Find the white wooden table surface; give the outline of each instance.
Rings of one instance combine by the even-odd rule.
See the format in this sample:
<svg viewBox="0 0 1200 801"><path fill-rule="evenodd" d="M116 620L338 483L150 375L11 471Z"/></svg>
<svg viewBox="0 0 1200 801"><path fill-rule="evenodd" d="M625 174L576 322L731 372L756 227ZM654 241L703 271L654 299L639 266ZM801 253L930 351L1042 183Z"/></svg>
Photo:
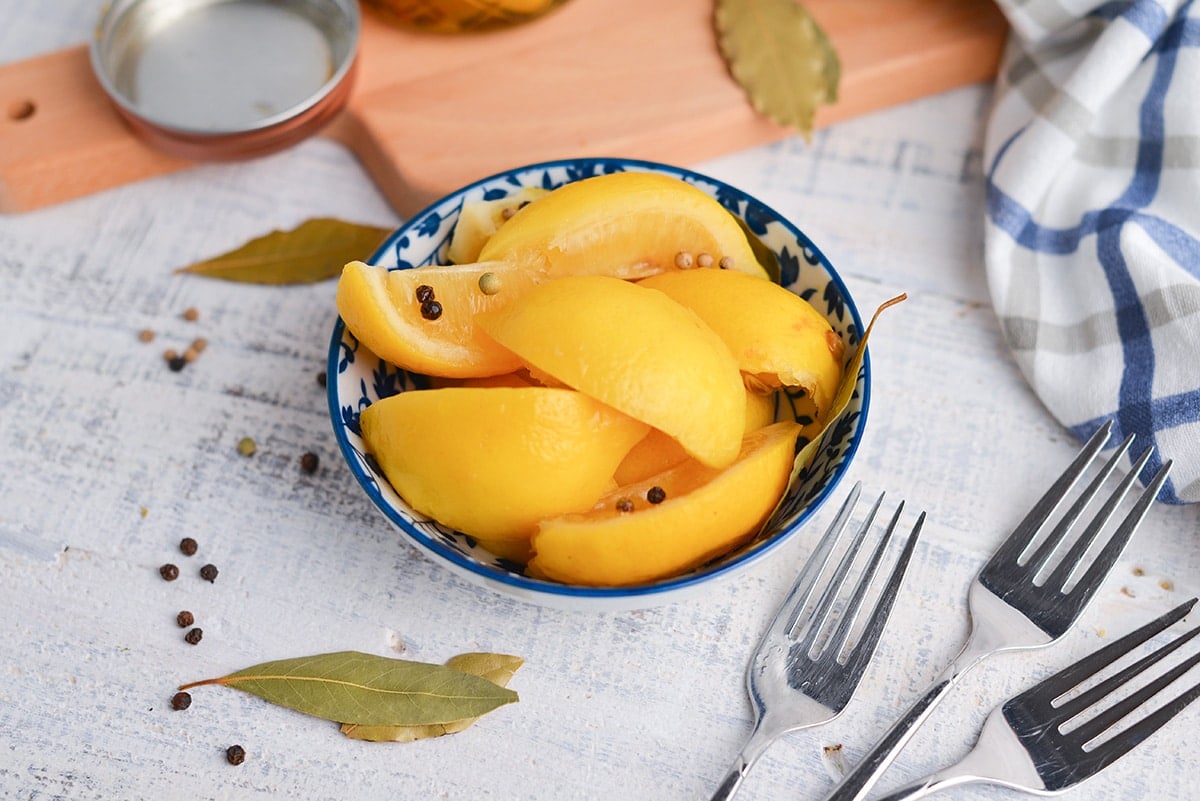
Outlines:
<svg viewBox="0 0 1200 801"><path fill-rule="evenodd" d="M334 315L332 282L301 288L246 287L174 276L173 268L320 214L390 226L399 220L352 157L328 141L312 140L280 155L245 164L208 166L0 221L0 799L707 799L751 724L742 671L769 613L833 512L830 507L770 559L699 599L637 612L586 615L538 608L467 585L402 541L364 497L337 454L317 373L322 370ZM1078 448L1029 390L1005 348L989 303L982 260L982 130L990 89L980 85L856 120L819 133L692 166L743 188L792 217L829 255L864 312L902 290L911 298L885 317L871 346L875 383L867 435L849 477L929 511L930 521L888 633L856 699L837 722L778 742L748 778L744 799L816 799L832 784L822 748L840 743L853 761L953 655L966 631L965 588L985 558ZM512 684L522 698L460 735L410 744L365 744L345 739L332 725L227 689L204 688L185 713L168 706L176 685L271 659L344 649L438 662L467 649L508 652L527 659ZM1200 591L1200 507L1158 507L1079 627L1054 648L994 658L971 673L882 781L888 787L965 753L988 709L1031 681ZM1101 801L1195 799L1197 706L1143 748L1068 797ZM87 39L99 0L0 1L0 62L21 59ZM198 336L211 343L200 359L179 374L166 369L160 354ZM185 607L195 613L205 639L187 646L173 618ZM1016 797L998 788L966 788L953 793L960 800ZM235 742L247 748L245 765L227 765L223 750ZM322 459L315 476L299 470L299 456L310 449ZM179 581L163 582L157 567L168 560L184 568ZM196 557L181 557L175 544L189 534L201 544ZM260 449L250 460L235 451L240 437L254 436ZM212 585L195 575L206 561L222 570ZM159 333L152 345L137 341L144 327ZM180 319L188 306L200 310L197 322Z"/></svg>

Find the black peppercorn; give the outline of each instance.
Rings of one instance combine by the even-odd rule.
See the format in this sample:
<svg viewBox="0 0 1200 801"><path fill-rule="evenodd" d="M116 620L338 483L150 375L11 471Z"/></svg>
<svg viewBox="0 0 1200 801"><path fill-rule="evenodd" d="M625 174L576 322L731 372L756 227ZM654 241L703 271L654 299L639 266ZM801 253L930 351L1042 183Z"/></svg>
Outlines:
<svg viewBox="0 0 1200 801"><path fill-rule="evenodd" d="M192 556L198 551L198 544L196 540L190 537L185 537L180 541L179 546L181 552L187 556Z"/></svg>
<svg viewBox="0 0 1200 801"><path fill-rule="evenodd" d="M434 298L434 291L431 286L422 284L417 287L415 291L415 297L418 302L423 303L430 301Z"/></svg>
<svg viewBox="0 0 1200 801"><path fill-rule="evenodd" d="M177 710L185 710L191 706L191 697L189 693L182 691L178 692L172 697L171 702L172 709Z"/></svg>
<svg viewBox="0 0 1200 801"><path fill-rule="evenodd" d="M245 761L246 755L244 748L236 744L229 746L226 750L226 757L228 762L232 765L240 765Z"/></svg>
<svg viewBox="0 0 1200 801"><path fill-rule="evenodd" d="M184 356L176 356L168 360L168 366L171 371L178 372L184 368L188 362Z"/></svg>
<svg viewBox="0 0 1200 801"><path fill-rule="evenodd" d="M185 642L192 645L198 644L202 640L203 632L199 627L188 630L184 637Z"/></svg>
<svg viewBox="0 0 1200 801"><path fill-rule="evenodd" d="M177 615L177 623L180 628L186 628L190 626L194 623L194 615L189 611L185 610L179 612Z"/></svg>
<svg viewBox="0 0 1200 801"><path fill-rule="evenodd" d="M654 486L647 491L646 498L652 504L658 504L663 502L666 498L666 492L661 486Z"/></svg>
<svg viewBox="0 0 1200 801"><path fill-rule="evenodd" d="M325 371L319 371L316 376L316 380L319 386L323 387L327 387L327 375Z"/></svg>
<svg viewBox="0 0 1200 801"><path fill-rule="evenodd" d="M213 583L218 574L218 569L213 564L206 564L200 569L199 573L201 578L210 582Z"/></svg>
<svg viewBox="0 0 1200 801"><path fill-rule="evenodd" d="M441 316L443 309L442 305L437 300L429 300L422 303L420 308L422 316L426 319L431 320L436 320Z"/></svg>
<svg viewBox="0 0 1200 801"><path fill-rule="evenodd" d="M319 466L319 457L314 452L305 452L300 459L300 466L303 472L308 474L312 474L316 472Z"/></svg>
<svg viewBox="0 0 1200 801"><path fill-rule="evenodd" d="M161 566L159 569L160 574L163 579L167 581L174 581L179 576L179 570L177 566L173 564L168 563Z"/></svg>

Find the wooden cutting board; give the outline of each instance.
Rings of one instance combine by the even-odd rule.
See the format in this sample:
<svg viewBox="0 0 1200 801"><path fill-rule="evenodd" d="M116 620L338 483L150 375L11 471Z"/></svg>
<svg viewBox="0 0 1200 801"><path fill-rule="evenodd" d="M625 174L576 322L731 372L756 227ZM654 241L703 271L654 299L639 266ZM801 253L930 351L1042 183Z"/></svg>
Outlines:
<svg viewBox="0 0 1200 801"><path fill-rule="evenodd" d="M506 31L457 37L418 34L389 26L365 9L358 76L346 107L322 133L351 147L399 213L407 215L455 187L503 169L545 159L586 155L638 157L684 165L795 134L755 114L729 74L714 42L711 0L572 0L542 19ZM34 209L189 166L189 162L160 153L136 138L120 119L92 73L86 44L0 67L0 211L12 213ZM804 0L830 37L843 63L839 101L819 112L818 126L995 76L1007 28L992 0Z"/></svg>

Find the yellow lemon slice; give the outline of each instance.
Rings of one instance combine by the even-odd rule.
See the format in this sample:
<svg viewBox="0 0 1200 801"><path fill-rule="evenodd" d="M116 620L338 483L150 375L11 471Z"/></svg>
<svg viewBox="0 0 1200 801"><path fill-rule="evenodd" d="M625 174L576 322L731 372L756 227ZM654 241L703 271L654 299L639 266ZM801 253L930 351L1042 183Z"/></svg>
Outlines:
<svg viewBox="0 0 1200 801"><path fill-rule="evenodd" d="M676 440L660 430L652 428L646 436L631 448L614 473L614 480L619 486L636 483L666 470L688 459L688 455ZM775 414L775 394L767 395L747 389L744 433L748 434L773 422Z"/></svg>
<svg viewBox="0 0 1200 801"><path fill-rule="evenodd" d="M394 489L417 511L468 534L488 540L527 540L540 518L589 509L611 486L613 470L633 444L645 435L648 427L581 393L563 389L543 388L464 387L409 391L380 400L365 409L360 418L363 440Z"/></svg>
<svg viewBox="0 0 1200 801"><path fill-rule="evenodd" d="M820 416L828 413L842 376L844 353L844 344L825 318L798 295L770 281L755 280L743 274L718 270L690 270L653 276L640 282L641 286L658 290L694 312L725 341L738 364L749 387L766 392L782 387L803 387L813 398Z"/></svg>
<svg viewBox="0 0 1200 801"><path fill-rule="evenodd" d="M541 373L669 434L700 462L717 467L727 466L737 456L744 428L745 391L737 365L724 342L695 315L662 293L610 276L568 276L536 285L510 307L481 318L480 325L498 342L524 360L539 378Z"/></svg>
<svg viewBox="0 0 1200 801"><path fill-rule="evenodd" d="M737 461L724 470L713 470L690 460L639 484L623 487L605 496L592 511L543 520L532 539L534 555L528 566L531 574L562 582L595 586L622 586L655 581L692 569L740 545L755 533L784 492L791 471L799 425L790 421L771 424L747 436ZM663 495L649 497L656 487Z"/></svg>
<svg viewBox="0 0 1200 801"><path fill-rule="evenodd" d="M525 187L506 197L492 200L467 201L463 203L453 231L447 254L450 261L456 264L464 264L478 261L480 251L487 240L514 214L526 205L548 194L549 190L538 187Z"/></svg>
<svg viewBox="0 0 1200 801"><path fill-rule="evenodd" d="M488 239L477 257L481 260L511 260L549 275L603 274L632 279L677 268L677 259L696 265L707 262L766 278L738 221L719 203L699 189L679 179L657 173L617 172L566 184L518 212Z"/></svg>
<svg viewBox="0 0 1200 801"><path fill-rule="evenodd" d="M536 276L506 263L480 263L452 266L431 266L392 271L360 262L351 262L344 267L336 291L336 306L346 326L357 339L379 357L396 366L419 373L449 377L479 377L512 372L521 366L520 360L476 327L476 314L506 306L536 282ZM438 309L435 316L417 292L427 286ZM485 288L499 290L489 295L479 283L486 274L493 280L484 279Z"/></svg>

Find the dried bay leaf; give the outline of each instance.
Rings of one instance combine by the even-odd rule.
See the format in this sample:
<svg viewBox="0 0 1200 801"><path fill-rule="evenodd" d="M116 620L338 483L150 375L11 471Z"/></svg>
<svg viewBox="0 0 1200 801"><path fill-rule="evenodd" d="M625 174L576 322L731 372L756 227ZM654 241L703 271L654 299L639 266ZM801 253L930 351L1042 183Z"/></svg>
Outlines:
<svg viewBox="0 0 1200 801"><path fill-rule="evenodd" d="M314 218L306 221L296 228L288 231L275 231L252 240L230 252L178 269L177 273L194 274L236 282L279 285L311 283L337 277L347 262L367 258L389 233L389 229L347 222L332 218Z"/></svg>
<svg viewBox="0 0 1200 801"><path fill-rule="evenodd" d="M344 651L263 663L222 677L194 682L180 686L181 690L212 684L227 686L251 693L273 703L335 722L387 726L444 724L478 717L500 706L518 701L517 694L485 678L446 666L383 657L352 651Z"/></svg>
<svg viewBox="0 0 1200 801"><path fill-rule="evenodd" d="M344 723L341 727L342 733L353 739L376 742L409 742L437 737L462 731L472 725L478 718L474 717L447 723L424 725L394 726L378 726ZM489 653L465 653L451 658L445 663L446 667L481 677L502 687L506 686L523 662L520 657Z"/></svg>
<svg viewBox="0 0 1200 801"><path fill-rule="evenodd" d="M814 115L818 105L836 102L840 75L840 61L828 38L805 8L796 0L716 0L714 19L719 47L733 77L742 87L754 108L775 122L797 128L806 136L811 135Z"/></svg>
<svg viewBox="0 0 1200 801"><path fill-rule="evenodd" d="M907 299L907 294L901 294L882 303L873 314L851 358L844 368L842 379L831 405L830 412L822 421L814 436L797 451L791 475L789 479L789 487L795 486L801 473L810 462L820 445L825 432L839 420L853 396L860 370L865 357L868 340L875 324L883 311ZM780 517L789 517L794 510L784 509L787 498L785 494L761 529L771 529L781 527Z"/></svg>

